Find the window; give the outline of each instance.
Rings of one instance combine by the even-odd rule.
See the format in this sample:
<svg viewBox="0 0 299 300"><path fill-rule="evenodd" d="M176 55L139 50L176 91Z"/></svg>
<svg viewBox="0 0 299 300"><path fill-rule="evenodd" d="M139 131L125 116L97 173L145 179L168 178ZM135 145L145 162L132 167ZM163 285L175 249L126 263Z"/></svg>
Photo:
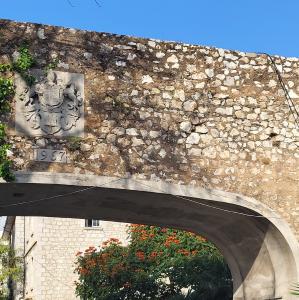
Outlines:
<svg viewBox="0 0 299 300"><path fill-rule="evenodd" d="M100 220L96 219L85 219L85 227L90 227L88 228L95 227L99 227L100 225Z"/></svg>

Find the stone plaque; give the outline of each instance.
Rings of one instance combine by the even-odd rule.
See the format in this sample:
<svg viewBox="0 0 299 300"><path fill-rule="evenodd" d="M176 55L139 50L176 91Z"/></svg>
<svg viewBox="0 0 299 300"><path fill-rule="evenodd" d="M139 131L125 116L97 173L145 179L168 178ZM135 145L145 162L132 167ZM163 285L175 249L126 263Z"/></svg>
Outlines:
<svg viewBox="0 0 299 300"><path fill-rule="evenodd" d="M34 153L33 158L35 161L48 162L63 163L67 163L67 160L66 151L60 150L42 149L35 149L33 155Z"/></svg>
<svg viewBox="0 0 299 300"><path fill-rule="evenodd" d="M84 136L84 78L83 74L72 73L57 71L50 71L46 74L41 70L33 70L32 75L36 78L36 82L32 87L28 87L22 78L17 74L15 79L16 85L16 132L21 135L38 136L55 136L59 137L70 136Z"/></svg>

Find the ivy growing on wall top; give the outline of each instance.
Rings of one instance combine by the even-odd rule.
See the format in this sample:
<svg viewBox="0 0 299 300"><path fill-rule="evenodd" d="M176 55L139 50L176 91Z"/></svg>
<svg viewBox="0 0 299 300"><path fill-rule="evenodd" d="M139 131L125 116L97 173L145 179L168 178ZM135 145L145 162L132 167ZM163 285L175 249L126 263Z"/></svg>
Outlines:
<svg viewBox="0 0 299 300"><path fill-rule="evenodd" d="M29 74L29 69L35 64L35 60L32 55L31 55L27 46L25 45L24 45L19 48L19 57L13 62L12 67L13 71L18 72L25 81L27 85L32 86L35 81L35 77Z"/></svg>
<svg viewBox="0 0 299 300"><path fill-rule="evenodd" d="M36 63L33 57L29 51L28 46L22 45L18 50L18 56L13 63L9 64L0 64L0 115L4 115L5 113L9 112L10 108L10 102L15 92L15 88L13 78L14 71L15 72L19 73L26 83L30 86L34 83L35 79L31 74L30 76L29 69ZM0 177L7 181L13 181L15 177L11 170L12 162L8 156L9 150L11 147L7 141L6 130L6 126L0 120Z"/></svg>

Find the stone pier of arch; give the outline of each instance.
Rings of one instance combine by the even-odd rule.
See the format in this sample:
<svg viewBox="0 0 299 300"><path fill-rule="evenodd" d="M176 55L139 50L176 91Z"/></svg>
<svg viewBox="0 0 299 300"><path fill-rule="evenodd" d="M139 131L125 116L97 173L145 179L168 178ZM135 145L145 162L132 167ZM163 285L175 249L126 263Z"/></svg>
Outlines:
<svg viewBox="0 0 299 300"><path fill-rule="evenodd" d="M7 124L8 139L13 147L9 153L16 176L16 182L0 184L0 215L14 215L90 218L168 226L203 234L220 248L228 263L234 280L234 300L290 299L290 286L299 280L299 212L298 208L299 190L299 131L284 90L296 106L299 102L299 59L273 56L274 65L268 56L213 48L40 25L0 20L0 63L7 63L17 58L20 45L25 41L37 62L32 72L38 82L28 90L21 77L15 76L16 93L10 114L0 116L0 121ZM56 62L55 68L46 74L44 69L52 61ZM275 66L280 70L280 82Z"/></svg>

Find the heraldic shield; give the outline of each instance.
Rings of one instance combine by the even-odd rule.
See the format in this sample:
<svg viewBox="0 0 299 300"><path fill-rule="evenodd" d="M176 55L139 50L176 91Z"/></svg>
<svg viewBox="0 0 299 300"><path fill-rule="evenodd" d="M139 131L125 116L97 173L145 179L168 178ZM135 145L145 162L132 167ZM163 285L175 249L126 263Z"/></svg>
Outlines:
<svg viewBox="0 0 299 300"><path fill-rule="evenodd" d="M16 78L17 87L16 91L16 131L19 133L34 136L83 136L84 132L84 104L83 100L84 90L84 76L81 74L56 71L51 71L46 75L40 70L34 70L34 75L37 79L35 84L29 89L20 77Z"/></svg>
<svg viewBox="0 0 299 300"><path fill-rule="evenodd" d="M63 104L64 98L63 91L64 91L62 87L58 86L48 86L45 90L40 96L40 101L41 105L52 108L58 107Z"/></svg>

